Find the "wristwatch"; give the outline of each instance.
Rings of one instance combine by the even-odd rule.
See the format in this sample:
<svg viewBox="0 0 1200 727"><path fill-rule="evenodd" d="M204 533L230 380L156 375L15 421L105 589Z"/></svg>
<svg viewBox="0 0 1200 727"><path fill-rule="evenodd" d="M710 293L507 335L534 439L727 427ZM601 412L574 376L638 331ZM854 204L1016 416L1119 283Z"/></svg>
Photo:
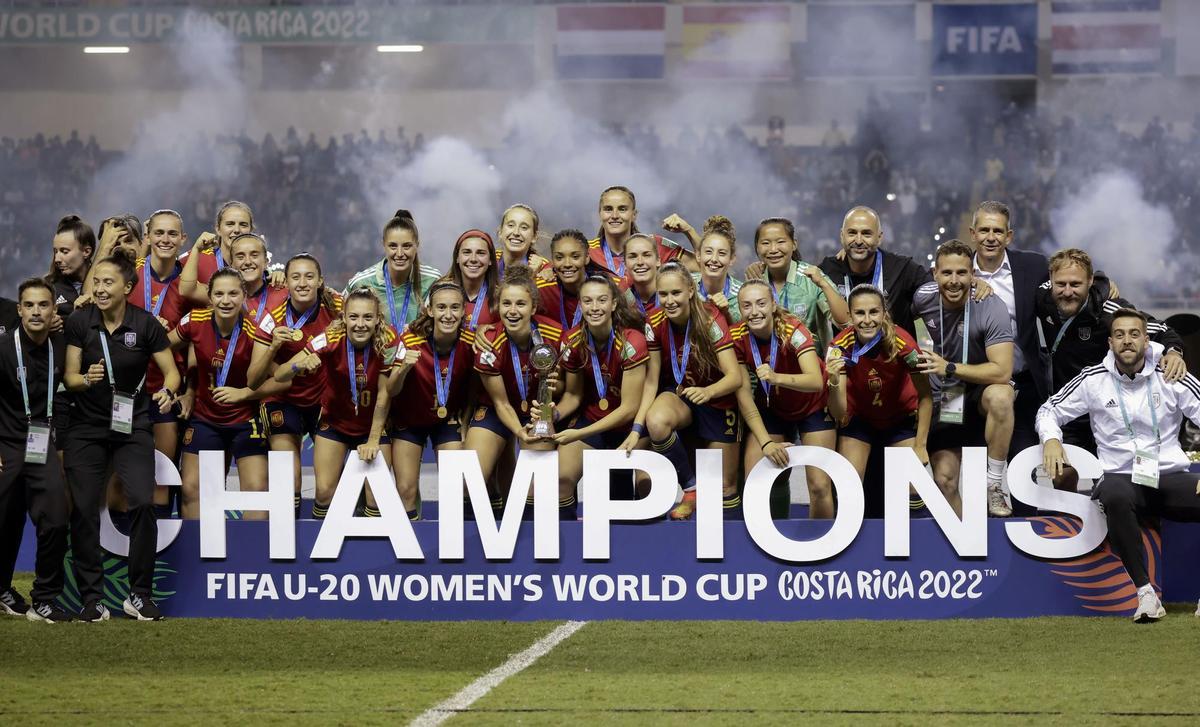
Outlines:
<svg viewBox="0 0 1200 727"><path fill-rule="evenodd" d="M946 376L950 377L954 376L956 371L957 365L953 362L948 362L946 365Z"/></svg>

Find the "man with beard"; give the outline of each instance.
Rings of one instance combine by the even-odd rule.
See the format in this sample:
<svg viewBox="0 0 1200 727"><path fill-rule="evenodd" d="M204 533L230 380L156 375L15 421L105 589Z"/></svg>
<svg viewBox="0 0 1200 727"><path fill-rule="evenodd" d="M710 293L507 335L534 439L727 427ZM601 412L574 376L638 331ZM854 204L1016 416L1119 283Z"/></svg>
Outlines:
<svg viewBox="0 0 1200 727"><path fill-rule="evenodd" d="M1053 476L1061 475L1068 462L1062 446L1064 435L1061 425L1088 416L1104 474L1091 495L1103 505L1111 548L1120 557L1138 593L1138 605L1133 618L1138 623L1152 623L1166 615L1146 570L1139 517L1150 516L1190 522L1200 521L1200 477L1187 472L1190 462L1177 441L1183 416L1200 422L1200 381L1185 373L1182 378L1172 382L1161 370L1162 345L1148 341L1148 319L1143 313L1130 309L1117 309L1108 314L1109 336L1103 361L1082 371L1039 409L1036 426L1044 443L1043 458L1046 471Z"/></svg>
<svg viewBox="0 0 1200 727"><path fill-rule="evenodd" d="M1058 391L1086 368L1100 363L1109 349L1102 333L1110 327L1114 311L1135 308L1130 302L1122 298L1109 299L1095 279L1090 255L1081 250L1072 248L1059 251L1049 259L1050 280L1038 290L1035 302L1040 345L1049 359L1049 390ZM1152 340L1162 345L1165 353L1157 360L1168 383L1179 382L1188 370L1182 354L1182 339L1171 329L1147 315L1147 333ZM1096 453L1096 444L1088 419L1085 415L1063 427L1063 441ZM1053 479L1056 488L1075 491L1079 478L1073 468L1067 467Z"/></svg>

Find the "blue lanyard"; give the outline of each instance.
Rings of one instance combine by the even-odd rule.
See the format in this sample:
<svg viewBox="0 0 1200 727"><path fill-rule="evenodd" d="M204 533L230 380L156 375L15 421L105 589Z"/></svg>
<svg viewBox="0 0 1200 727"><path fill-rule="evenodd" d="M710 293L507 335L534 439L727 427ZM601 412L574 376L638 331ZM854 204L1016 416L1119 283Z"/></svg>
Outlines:
<svg viewBox="0 0 1200 727"><path fill-rule="evenodd" d="M565 298L566 292L560 283L556 283L558 287L559 293L560 322L561 322L564 330L568 330L579 325L582 314L582 307L577 300L576 308L570 326L567 325L565 309Z"/></svg>
<svg viewBox="0 0 1200 727"><path fill-rule="evenodd" d="M481 288L476 298L476 300L469 324L469 328L472 332L476 330L478 321L481 311L487 304L488 283L485 277L482 283ZM405 314L406 314L408 303L408 298L406 294L405 305ZM411 285L409 291L411 293Z"/></svg>
<svg viewBox="0 0 1200 727"><path fill-rule="evenodd" d="M727 300L731 295L731 281L727 273L723 287L723 293ZM708 294L703 283L702 278L700 282L697 286L701 297L704 301L708 299Z"/></svg>
<svg viewBox="0 0 1200 727"><path fill-rule="evenodd" d="M882 251L877 250L876 254L874 272L872 281L872 285L883 292L883 258ZM845 295L849 295L851 288L850 275L844 276L844 283L846 288Z"/></svg>
<svg viewBox="0 0 1200 727"><path fill-rule="evenodd" d="M445 407L447 402L458 346L456 340L450 355L447 372L444 382L441 375L440 357L436 347L436 343L431 336L429 346L433 356L434 366L433 371L437 403L439 407Z"/></svg>
<svg viewBox="0 0 1200 727"><path fill-rule="evenodd" d="M775 369L777 360L779 339L772 330L770 338L769 365L773 372ZM763 363L757 340L751 340L749 346L755 363L756 371ZM765 393L769 396L771 385L767 382L759 378L759 382ZM751 333L753 339L758 338Z"/></svg>
<svg viewBox="0 0 1200 727"><path fill-rule="evenodd" d="M166 279L161 281L163 286L157 301L152 304L152 288L151 277L158 278L151 267L150 259L148 255L144 261L143 269L144 273L143 279L144 301L146 307L154 316L158 317L168 294L170 283L181 273L177 265L174 271Z"/></svg>
<svg viewBox="0 0 1200 727"><path fill-rule="evenodd" d="M1050 349L1050 354L1053 355L1057 350L1069 327L1078 315L1080 313L1076 313L1064 322L1055 339Z"/></svg>
<svg viewBox="0 0 1200 727"><path fill-rule="evenodd" d="M519 394L521 401L527 401L527 386L525 378L525 369L520 362L519 352L513 339L509 337L509 344L511 361ZM538 330L536 324L531 321L531 345L540 335Z"/></svg>
<svg viewBox="0 0 1200 727"><path fill-rule="evenodd" d="M600 237L599 242L605 257L608 268L623 278L625 275L625 269L623 259L620 259L621 267L619 268L615 266L614 259L603 234Z"/></svg>
<svg viewBox="0 0 1200 727"><path fill-rule="evenodd" d="M320 306L320 301L315 302L312 307L297 319L292 316L293 308L289 299L285 306L285 320L287 328L294 330L302 330L312 316L313 317Z"/></svg>
<svg viewBox="0 0 1200 727"><path fill-rule="evenodd" d="M269 287L264 278L264 282L256 304L256 308L255 323L258 324L261 322L262 318L266 311L268 300Z"/></svg>
<svg viewBox="0 0 1200 727"><path fill-rule="evenodd" d="M115 377L112 365L112 359L108 344L108 335L106 331L101 330L99 335L104 357L104 361L111 388L114 393L117 391ZM131 395L135 397L142 387L147 377L144 373Z"/></svg>
<svg viewBox="0 0 1200 727"><path fill-rule="evenodd" d="M782 303L773 283L768 282L768 287L770 288L774 302L778 305L780 305L789 312L791 312L788 303L788 287L789 283L786 279L784 282L784 289L782 299Z"/></svg>
<svg viewBox="0 0 1200 727"><path fill-rule="evenodd" d="M864 345L857 344L857 338L848 356L849 362L855 365L861 357L873 349L882 339L882 331L879 331L872 340Z"/></svg>
<svg viewBox="0 0 1200 727"><path fill-rule="evenodd" d="M359 410L359 392L356 372L357 364L354 347L352 345L350 340L349 331L347 331L345 340L346 354L348 362L350 387L355 409L356 416ZM364 350L364 377L366 377L370 362L370 354L371 346L369 342L367 346Z"/></svg>
<svg viewBox="0 0 1200 727"><path fill-rule="evenodd" d="M215 382L217 388L225 386L231 365L234 358L234 353L240 336L242 325L242 316L239 314L236 321L234 329L230 335L229 342L221 368ZM219 343L221 337L215 319L213 319L213 327Z"/></svg>
<svg viewBox="0 0 1200 727"><path fill-rule="evenodd" d="M598 395L601 399L605 399L607 392L607 384L604 380L602 374L598 356L590 331L585 332L591 362L591 366ZM615 339L615 325L610 331L610 338L605 352L611 354Z"/></svg>
<svg viewBox="0 0 1200 727"><path fill-rule="evenodd" d="M635 288L630 287L629 291L635 303L644 317L648 319L648 314L647 309L641 299ZM653 305L658 306L659 304L657 292L655 292Z"/></svg>
<svg viewBox="0 0 1200 727"><path fill-rule="evenodd" d="M214 254L216 261L216 269L221 271L225 266L221 250L221 243L219 239L214 248Z"/></svg>
<svg viewBox="0 0 1200 727"><path fill-rule="evenodd" d="M387 268L386 260L381 263L382 274L384 278L386 295L393 325L402 331L407 325L407 313L409 309L412 291L411 274L410 281L406 285L403 307L399 317L397 318L394 290L390 272Z"/></svg>
<svg viewBox="0 0 1200 727"><path fill-rule="evenodd" d="M1116 389L1117 399L1127 432L1136 450L1137 444L1135 432L1125 406L1121 384L1117 376L1113 374L1113 382ZM1160 431L1153 399L1153 374L1147 380L1147 387L1146 405L1150 410L1155 440L1155 446L1157 450L1161 451Z"/></svg>
<svg viewBox="0 0 1200 727"><path fill-rule="evenodd" d="M677 384L681 386L686 376L687 366L691 351L690 330L691 319L689 318L685 330L682 350L678 362L675 353L675 342L673 332L673 324L667 319L666 324L670 349L670 361L674 378Z"/></svg>
<svg viewBox="0 0 1200 727"><path fill-rule="evenodd" d="M17 376L20 383L27 422L31 422L32 418L27 385L27 370L24 364L22 348L20 339L21 331L19 330L13 334L17 364ZM48 348L47 366L48 370L46 415L48 421L52 419L54 388L54 352L52 340L48 337L46 341Z"/></svg>

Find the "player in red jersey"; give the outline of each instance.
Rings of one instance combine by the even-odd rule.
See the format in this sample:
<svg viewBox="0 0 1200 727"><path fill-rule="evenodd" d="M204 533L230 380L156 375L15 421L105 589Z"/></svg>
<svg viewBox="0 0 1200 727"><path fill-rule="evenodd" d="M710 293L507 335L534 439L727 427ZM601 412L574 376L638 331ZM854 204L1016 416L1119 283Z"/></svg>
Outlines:
<svg viewBox="0 0 1200 727"><path fill-rule="evenodd" d="M371 290L360 288L350 292L344 300L340 317L331 322L325 331L311 338L303 349L274 369L274 380L279 383L290 383L297 375L319 373L323 386L319 424L314 439L314 472L316 489L313 506L313 519L324 519L343 471L348 450L355 450L361 460L369 462L381 453L390 468L391 464L390 442L385 431L390 405L389 379L397 350L396 335L386 321L381 302ZM368 490L365 515L379 516L373 497Z"/></svg>
<svg viewBox="0 0 1200 727"><path fill-rule="evenodd" d="M580 288L580 307L583 312L583 324L568 331L563 348L562 364L566 374L565 392L556 408L556 415L563 421L574 419L569 428L558 431L553 438L559 446L560 517L574 519L577 511L575 489L583 470L582 458L584 449L619 449L631 435L645 435L644 423L653 396L646 396L646 377L650 359L642 320L634 313L609 275L592 275Z"/></svg>
<svg viewBox="0 0 1200 727"><path fill-rule="evenodd" d="M497 232L497 237L502 249L495 253L497 262L498 276L502 279L508 266L518 264L530 267L538 278L550 279L550 261L538 254L534 246L538 236L540 220L538 214L531 206L519 203L511 206L503 213Z"/></svg>
<svg viewBox="0 0 1200 727"><path fill-rule="evenodd" d="M257 388L267 381L278 364L289 361L306 346L312 338L325 332L327 326L341 315L341 296L325 286L319 262L306 252L290 258L285 268L289 295L285 302L269 311L254 332L255 347L248 375L249 386ZM271 451L287 451L293 453L295 494L298 507L301 480L300 449L303 436L316 437L324 380L323 376L305 373L297 376L287 391L267 399L265 405Z"/></svg>
<svg viewBox="0 0 1200 727"><path fill-rule="evenodd" d="M826 361L829 393L828 410L841 427L838 452L852 463L862 478L873 445L913 447L923 465L930 461L926 447L933 405L932 393L927 377L918 371L920 350L909 332L893 325L882 291L872 285L862 284L853 289L849 297L851 325L836 336Z"/></svg>
<svg viewBox="0 0 1200 727"><path fill-rule="evenodd" d="M191 251L182 257L183 269L180 278L180 293L195 304L202 306L208 303L206 286L214 273L232 262L232 241L239 235L254 231L253 215L249 206L243 202L231 200L224 203L217 211L213 233L205 232L199 236Z"/></svg>
<svg viewBox="0 0 1200 727"><path fill-rule="evenodd" d="M265 271L269 260L267 244L264 238L255 233L243 233L236 236L231 244L231 266L241 272L246 293L244 307L245 313L256 327L269 311L281 305L286 301L288 293L286 286L271 284L271 276Z"/></svg>
<svg viewBox="0 0 1200 727"><path fill-rule="evenodd" d="M540 381L528 359L533 347L541 342L559 350L563 332L556 321L535 314L538 298L532 271L526 266L513 265L507 268L501 284L497 311L502 325L486 335L487 347L475 357L475 367L482 384L478 405L471 419L463 447L477 452L484 476L490 478L503 451L515 441L524 449L554 449L554 442L536 439L532 436L530 411L536 401ZM502 493L508 483L499 483Z"/></svg>
<svg viewBox="0 0 1200 727"><path fill-rule="evenodd" d="M553 236L550 249L555 279L548 281L538 280L539 296L539 314L559 321L564 331L578 326L583 315L579 300L581 286L588 272L588 250L587 241L582 232L572 229L563 229Z"/></svg>
<svg viewBox="0 0 1200 727"><path fill-rule="evenodd" d="M629 271L624 257L627 243L631 237L639 232L636 223L637 213L635 196L631 190L623 186L612 186L602 192L599 203L600 228L597 237L589 242L589 254L593 263L611 272L619 279L622 288L627 288L630 283ZM654 245L656 258L660 264L675 261L680 262L690 271L698 270L693 253L658 235L648 237Z"/></svg>
<svg viewBox="0 0 1200 727"><path fill-rule="evenodd" d="M732 330L739 357L748 372L744 385L761 419L768 440L746 443L744 450L744 466L747 473L765 456L770 456L799 439L803 445L836 449L837 439L835 424L826 411L826 383L823 363L816 351L813 336L801 321L775 304L769 285L761 279L752 279L742 284L736 303L740 307L742 323ZM806 479L809 492L811 518L830 518L834 516L834 504L830 479L820 468L806 467ZM746 416L747 423L752 424L752 416Z"/></svg>
<svg viewBox="0 0 1200 727"><path fill-rule="evenodd" d="M236 270L226 267L213 275L208 286L212 307L192 310L168 336L173 348L190 347L194 371L192 390L194 405L183 436L181 516L190 520L198 517L199 451L214 450L225 452L225 472L233 460L237 461L241 490L264 491L267 485L267 439L259 404L261 396L287 388L269 382L257 390L249 388L246 376L254 348L254 324L243 311L245 294L241 274ZM245 519L265 519L266 512L246 511Z"/></svg>
<svg viewBox="0 0 1200 727"><path fill-rule="evenodd" d="M423 449L427 442L437 451L462 449L462 424L470 412L466 410L474 353L462 328L465 317L465 293L452 281L440 280L431 287L427 306L402 335L403 357L398 350L395 365L399 372L392 388L399 391L393 396L390 433L393 466L398 490L410 519L419 519L419 480Z"/></svg>
<svg viewBox="0 0 1200 727"><path fill-rule="evenodd" d="M496 324L495 306L499 287L495 246L490 235L482 230L474 229L462 233L456 242L452 254L453 264L448 276L465 294L464 312L465 334L469 343L473 343L479 330L488 330Z"/></svg>
<svg viewBox="0 0 1200 727"><path fill-rule="evenodd" d="M694 435L695 445L722 450L724 505L728 510L740 507L736 480L740 434L736 393L742 382L742 373L728 328L723 319L701 301L689 272L679 263L669 263L658 270L657 289L662 309L651 316L647 326L647 339L650 350L660 349L666 362L661 368L657 396L647 415L647 427L653 448L668 458L676 468L684 494L683 499L671 513L672 519L688 519L695 510L695 475L692 462L680 434Z"/></svg>
<svg viewBox="0 0 1200 727"><path fill-rule="evenodd" d="M647 322L653 314L661 309L657 289L660 263L653 238L637 233L625 242L624 258L628 284L625 291L626 298Z"/></svg>

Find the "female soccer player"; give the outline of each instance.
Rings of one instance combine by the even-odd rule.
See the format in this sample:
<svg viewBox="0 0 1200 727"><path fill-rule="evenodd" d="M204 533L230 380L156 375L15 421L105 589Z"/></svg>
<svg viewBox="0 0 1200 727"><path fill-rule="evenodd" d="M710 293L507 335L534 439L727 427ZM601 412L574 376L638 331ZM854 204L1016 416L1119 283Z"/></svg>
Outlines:
<svg viewBox="0 0 1200 727"><path fill-rule="evenodd" d="M824 349L829 339L828 331L831 323L837 327L845 326L849 318L846 303L829 278L818 267L802 261L796 241L793 223L785 218L767 218L760 222L755 232L755 249L760 262L765 266L765 273L776 301L785 309L800 319L816 337L818 346ZM761 276L761 266L754 266L746 272L748 278Z"/></svg>
<svg viewBox="0 0 1200 727"><path fill-rule="evenodd" d="M256 327L269 312L286 302L289 290L283 285L277 286L271 283L271 277L266 272L269 257L266 240L259 235L251 232L237 235L230 246L232 267L240 272L244 283L245 295L244 309L247 316Z"/></svg>
<svg viewBox="0 0 1200 727"><path fill-rule="evenodd" d="M638 233L636 201L633 191L623 186L612 186L602 192L599 203L600 228L596 238L589 242L589 253L593 263L606 269L623 281L621 288L629 287L629 273L624 259L626 244L631 237ZM654 247L656 259L661 265L672 261L682 262L690 271L696 269L695 257L692 253L657 235L649 238Z"/></svg>
<svg viewBox="0 0 1200 727"><path fill-rule="evenodd" d="M656 285L662 310L653 314L648 322L648 345L651 350L660 349L667 364L661 367L659 393L647 414L647 427L653 448L668 457L676 469L684 494L683 499L670 514L673 519L688 519L695 510L695 475L690 455L679 434L694 434L700 446L724 451L722 477L725 508L732 509L739 507L736 478L740 425L735 394L742 382L742 374L728 329L720 316L714 316L701 300L688 270L678 263L667 263L659 271Z"/></svg>
<svg viewBox="0 0 1200 727"><path fill-rule="evenodd" d="M495 246L490 235L482 230L474 229L464 232L456 241L452 255L453 263L449 277L466 295L464 312L467 331L471 334L468 338L473 341L474 335L480 326L489 326L497 320L494 310L499 285L498 281Z"/></svg>
<svg viewBox="0 0 1200 727"><path fill-rule="evenodd" d="M303 349L275 370L273 379L280 383L288 383L301 374L311 375L320 370L323 387L319 425L314 440L314 470L316 489L313 507L313 519L324 519L342 473L348 450L356 450L361 460L369 462L381 453L390 468L391 464L390 442L385 431L390 403L389 379L396 350L396 336L384 319L380 302L370 290L358 289L348 295L343 304L341 316L332 322L324 333L313 337ZM378 516L373 497L368 492L367 515Z"/></svg>
<svg viewBox="0 0 1200 727"><path fill-rule="evenodd" d="M642 319L634 313L609 275L593 275L585 281L580 290L580 307L583 311L583 324L569 331L563 351L563 366L566 372L566 391L557 406L557 414L564 422L579 413L568 429L557 432L554 438L559 447L560 491L560 516L573 520L577 513L575 487L582 474L583 449L618 449L632 431L644 436L644 424L634 423L640 413L643 423L650 404L644 395L649 356Z"/></svg>
<svg viewBox="0 0 1200 727"><path fill-rule="evenodd" d="M909 332L893 325L882 290L862 283L849 294L851 325L836 336L826 362L828 377L828 409L841 428L838 446L839 453L851 462L862 478L873 445L912 447L923 464L930 462L926 446L933 405L932 393L927 377L919 372L919 348Z"/></svg>
<svg viewBox="0 0 1200 727"><path fill-rule="evenodd" d="M746 281L739 292L737 303L741 310L743 321L733 332L740 358L749 374L744 386L752 387L754 407L760 415L768 441L747 442L744 459L745 471L750 472L763 457L800 439L804 445L835 449L837 441L835 425L826 412L826 387L824 367L816 351L812 335L797 318L776 306L767 283L759 279ZM807 467L806 475L810 499L810 518L832 518L835 511L830 480L822 469Z"/></svg>
<svg viewBox="0 0 1200 727"><path fill-rule="evenodd" d="M341 316L342 300L337 293L325 287L319 262L306 252L290 258L285 267L289 296L283 304L270 311L257 326L253 336L255 344L248 376L248 386L256 389L265 383L278 364L291 360L306 347L313 338L324 333L329 324ZM297 507L300 499L300 448L303 435L316 436L325 377L299 371L286 392L267 398L265 406L269 431L269 446L272 451L288 451L293 453L295 494Z"/></svg>
<svg viewBox="0 0 1200 727"><path fill-rule="evenodd" d="M579 298L581 286L587 273L588 259L587 240L579 230L567 229L556 232L551 241L551 256L555 278L551 281L538 280L539 294L539 314L552 319L557 319L564 331L578 326L583 314Z"/></svg>
<svg viewBox="0 0 1200 727"><path fill-rule="evenodd" d="M652 314L660 309L660 300L657 290L660 264L654 241L651 237L639 233L629 238L625 243L624 262L626 276L624 280L626 289L625 295L636 311L648 322Z"/></svg>
<svg viewBox="0 0 1200 727"><path fill-rule="evenodd" d="M418 255L420 244L418 229L410 212L401 208L385 225L382 236L382 243L385 255L383 259L353 276L347 285L346 293L363 286L373 291L384 304L388 322L399 332L418 315L422 299L434 281L442 276L436 268L420 264Z"/></svg>
<svg viewBox="0 0 1200 727"><path fill-rule="evenodd" d="M204 306L208 304L207 284L216 271L232 263L232 241L240 235L253 232L255 228L251 209L246 203L234 200L224 202L216 214L213 233L206 232L199 235L192 249L182 257L183 267L180 277L180 293L195 305Z"/></svg>
<svg viewBox="0 0 1200 727"><path fill-rule="evenodd" d="M199 514L199 451L217 450L225 452L225 472L236 459L241 490L264 491L267 486L267 436L258 401L268 393L279 392L286 388L269 382L255 390L248 386L247 375L254 349L254 322L244 311L245 296L243 276L237 269L227 267L217 271L207 285L212 307L192 310L168 336L173 348L191 346L194 368L194 405L183 439L181 517L194 520ZM246 511L245 519L265 519L266 512Z"/></svg>
<svg viewBox="0 0 1200 727"><path fill-rule="evenodd" d="M699 237L698 252L699 273L692 273L701 298L719 310L729 326L733 326L743 320L737 297L743 282L731 276L736 256L736 234L733 224L727 217L715 215L708 218Z"/></svg>
<svg viewBox="0 0 1200 727"><path fill-rule="evenodd" d="M398 352L395 365L400 370L391 387L399 392L393 395L390 430L392 457L398 491L411 520L419 519L419 478L423 449L427 441L436 451L460 449L462 445L461 422L465 421L474 352L462 331L465 315L463 290L454 282L442 280L435 283L430 290L428 307L410 326L402 338L405 354L402 360Z"/></svg>
<svg viewBox="0 0 1200 727"><path fill-rule="evenodd" d="M64 459L72 498L71 534L76 576L84 608L80 619L87 621L107 620L109 613L103 605L103 560L99 536L99 518L110 465L124 485L131 521L129 563L130 594L123 604L124 612L140 621L162 618L152 598L157 529L153 506L154 448L149 415L151 400L160 413L170 409L180 382L162 325L148 312L126 302L138 280L132 262L121 256L102 259L90 271L93 304L73 313L65 327L66 357L64 383L75 395L75 408ZM143 383L151 360L164 372L164 386L150 397Z"/></svg>
<svg viewBox="0 0 1200 727"><path fill-rule="evenodd" d="M504 212L496 235L503 249L496 254L499 277L503 279L507 266L517 264L528 266L538 278L547 273L551 262L537 253L534 247L539 230L539 217L534 209L528 205L519 203L511 206Z"/></svg>

